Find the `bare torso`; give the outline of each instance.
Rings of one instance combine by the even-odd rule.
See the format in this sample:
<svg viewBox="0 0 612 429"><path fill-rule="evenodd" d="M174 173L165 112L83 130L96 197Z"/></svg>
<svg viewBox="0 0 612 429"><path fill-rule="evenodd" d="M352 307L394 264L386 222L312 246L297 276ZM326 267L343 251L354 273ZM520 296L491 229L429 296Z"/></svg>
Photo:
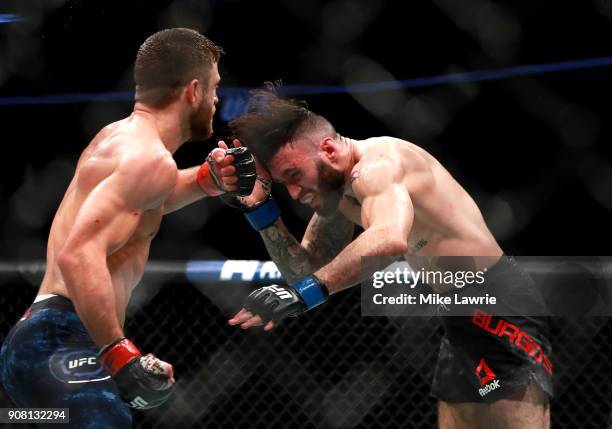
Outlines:
<svg viewBox="0 0 612 429"><path fill-rule="evenodd" d="M85 200L91 193L96 192L96 187L113 173L120 159L126 155L135 156L140 151L166 151L165 147L160 142L155 129L141 119L130 117L123 120L110 124L98 133L81 155L73 178L54 217L48 240L45 275L38 294L55 294L71 298L57 263L57 257L73 227L80 208ZM146 210L141 214L133 213L140 216L139 223L130 238L120 246L110 251L106 261L110 272L114 289L116 309L117 314L122 325L125 317L125 309L131 293L142 277L149 252L150 244L159 229L163 212L163 203L157 207Z"/></svg>
<svg viewBox="0 0 612 429"><path fill-rule="evenodd" d="M413 144L399 139L388 137L376 137L354 143L358 146L358 151L361 155L352 172L353 174L362 167L362 162L366 160L368 152L380 151L382 145L385 151L394 151L406 167L403 182L407 189L413 206L414 216L412 227L408 238L409 250L406 256L423 256L430 267L440 267L439 256L481 256L485 258L476 258L476 269L486 268L494 261L503 253L487 226L478 207L469 195L440 163L424 150ZM361 205L348 182L339 210L355 224L368 227L362 223ZM419 173L411 175L411 167L416 159L429 165L427 177L421 177Z"/></svg>

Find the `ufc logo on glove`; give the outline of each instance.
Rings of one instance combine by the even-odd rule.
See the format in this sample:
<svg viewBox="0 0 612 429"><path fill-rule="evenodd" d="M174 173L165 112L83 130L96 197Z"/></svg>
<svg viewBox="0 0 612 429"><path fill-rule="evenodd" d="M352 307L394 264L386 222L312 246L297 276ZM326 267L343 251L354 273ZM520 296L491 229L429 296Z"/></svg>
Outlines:
<svg viewBox="0 0 612 429"><path fill-rule="evenodd" d="M268 286L264 288L271 291L277 296L281 299L290 299L292 298L292 294L286 290L277 286L271 285L273 286Z"/></svg>

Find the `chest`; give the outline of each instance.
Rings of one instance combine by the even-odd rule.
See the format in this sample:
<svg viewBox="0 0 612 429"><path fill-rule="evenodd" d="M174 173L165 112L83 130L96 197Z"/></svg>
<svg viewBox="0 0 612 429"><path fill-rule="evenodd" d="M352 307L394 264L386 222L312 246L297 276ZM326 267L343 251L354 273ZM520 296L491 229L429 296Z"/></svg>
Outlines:
<svg viewBox="0 0 612 429"><path fill-rule="evenodd" d="M139 222L133 235L131 240L143 241L152 240L159 230L163 214L163 208L160 207L155 209L145 211L140 216Z"/></svg>

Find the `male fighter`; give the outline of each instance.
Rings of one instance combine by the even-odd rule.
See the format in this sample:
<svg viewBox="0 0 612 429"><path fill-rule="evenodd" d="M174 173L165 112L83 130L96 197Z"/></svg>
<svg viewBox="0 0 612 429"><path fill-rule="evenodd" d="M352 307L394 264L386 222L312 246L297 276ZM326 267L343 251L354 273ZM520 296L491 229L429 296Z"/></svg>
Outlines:
<svg viewBox="0 0 612 429"><path fill-rule="evenodd" d="M240 151L230 155L217 147L202 166L178 170L172 155L185 141L207 139L212 135L212 122L218 100L216 92L220 79L217 64L223 50L194 30L177 28L160 31L148 38L138 50L134 71L136 87L134 111L129 117L107 125L93 139L81 155L73 178L53 220L48 241L46 271L36 300L4 340L0 358L1 378L6 391L18 407L69 407L70 428L130 428L132 422L129 407L144 409L158 406L168 398L174 385L173 367L151 354L144 356L123 333L125 312L131 293L142 277L152 241L158 230L163 215L206 196L216 196L228 191L251 192L255 177L255 164L251 155ZM226 168L234 163L230 174Z"/></svg>
<svg viewBox="0 0 612 429"><path fill-rule="evenodd" d="M299 101L283 99L269 89L254 93L247 113L229 124L235 137L234 145L245 144L275 181L284 184L292 198L310 206L315 212L300 243L290 233L281 220L279 207L259 183L249 198L234 197L228 202L242 209L250 222L260 233L272 258L291 286L276 285L258 288L248 296L241 310L228 323L246 328L264 323L267 331L285 317L300 314L326 301L329 295L358 284L374 273L361 271L361 258L365 256L391 257L416 255L428 260L431 267L441 267L441 256L474 256L472 270L487 270L488 287L507 288L531 288L530 279L504 253L488 229L476 203L440 163L424 150L409 142L391 137L377 137L359 141L341 136L325 118L310 111ZM545 334L545 322L533 317L503 317L516 330L503 335L491 329L483 329L483 313L475 313L473 317L442 317L445 330L432 390L439 400L439 423L441 428L546 428L549 424L549 397L552 393L552 366L548 358L550 346ZM363 232L353 240L354 225L363 226ZM530 348L513 340L518 337L530 342ZM537 345L541 353L534 357L530 353Z"/></svg>

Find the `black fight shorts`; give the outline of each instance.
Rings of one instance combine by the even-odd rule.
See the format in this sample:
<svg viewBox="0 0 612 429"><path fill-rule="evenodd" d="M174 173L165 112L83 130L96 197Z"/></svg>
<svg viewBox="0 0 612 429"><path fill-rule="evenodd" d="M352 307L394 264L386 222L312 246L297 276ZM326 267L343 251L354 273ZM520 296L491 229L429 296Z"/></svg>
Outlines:
<svg viewBox="0 0 612 429"><path fill-rule="evenodd" d="M553 394L553 365L551 359L551 347L548 337L548 319L544 317L533 317L518 310L513 316L495 316L491 310L483 306L475 306L469 309L471 316L453 316L441 317L444 333L440 349L431 393L440 400L451 403L471 402L490 403L507 397L534 382L551 398ZM486 272L485 280L489 292L502 291L504 296L509 297L522 307L527 308L539 305L533 280L517 265L513 258L504 256Z"/></svg>

